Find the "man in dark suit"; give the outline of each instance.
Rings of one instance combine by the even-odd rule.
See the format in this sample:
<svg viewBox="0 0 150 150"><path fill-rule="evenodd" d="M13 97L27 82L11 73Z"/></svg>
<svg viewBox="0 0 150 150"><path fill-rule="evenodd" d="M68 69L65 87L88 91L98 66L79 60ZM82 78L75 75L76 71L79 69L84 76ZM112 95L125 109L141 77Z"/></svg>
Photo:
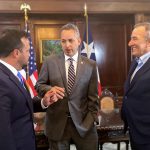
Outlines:
<svg viewBox="0 0 150 150"><path fill-rule="evenodd" d="M122 116L125 123L125 128L129 127L129 131L131 142L131 146L133 150L150 150L150 23L142 23L135 25L135 26L132 32L131 39L129 43L129 45L131 48L131 53L133 57L135 57L131 66L125 85L125 91L123 100L122 111Z"/></svg>
<svg viewBox="0 0 150 150"><path fill-rule="evenodd" d="M22 69L23 66L27 65L29 57L29 47L30 49L29 41L25 32L11 29L13 30L5 30L0 36L0 150L35 150L35 137L33 125L33 120L32 115L33 111L32 100L27 90L21 82L21 78L18 74L18 71ZM47 101L51 104L54 99L51 101L50 97L55 95L50 90L43 99L43 101ZM36 102L40 103L40 99Z"/></svg>
<svg viewBox="0 0 150 150"><path fill-rule="evenodd" d="M94 123L98 122L97 114L98 110L98 93L97 82L96 63L89 59L80 55L79 46L81 42L80 35L78 28L73 24L67 24L62 27L61 32L61 42L63 53L56 55L52 55L45 60L42 67L39 75L39 79L36 86L37 90L42 97L46 92L50 90L54 91L58 100L50 106L48 107L49 104L43 103L47 108L46 119L46 134L48 137L50 148L50 150L69 150L70 140L73 140L78 150L97 150L98 140L96 128ZM72 80L70 81L70 71L71 66L74 68L71 75ZM74 86L70 88L70 82Z"/></svg>

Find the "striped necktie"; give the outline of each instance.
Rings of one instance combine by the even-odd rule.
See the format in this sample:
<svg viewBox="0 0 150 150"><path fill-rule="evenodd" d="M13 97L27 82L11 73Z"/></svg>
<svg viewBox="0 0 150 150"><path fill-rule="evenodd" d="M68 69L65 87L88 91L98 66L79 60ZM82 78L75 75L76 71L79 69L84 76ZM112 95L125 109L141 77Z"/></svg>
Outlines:
<svg viewBox="0 0 150 150"><path fill-rule="evenodd" d="M74 85L75 79L75 71L73 63L73 59L71 58L67 59L70 61L70 65L68 69L68 89L69 95L71 93L73 85Z"/></svg>

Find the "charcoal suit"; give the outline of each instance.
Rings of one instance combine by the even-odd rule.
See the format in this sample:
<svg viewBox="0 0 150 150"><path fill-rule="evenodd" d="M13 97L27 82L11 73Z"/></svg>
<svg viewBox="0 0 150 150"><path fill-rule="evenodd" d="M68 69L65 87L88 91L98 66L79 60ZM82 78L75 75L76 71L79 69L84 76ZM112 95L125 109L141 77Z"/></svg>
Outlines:
<svg viewBox="0 0 150 150"><path fill-rule="evenodd" d="M76 76L75 83L72 89L72 93L69 95L67 87L67 82L65 68L65 58L64 53L63 53L56 55L52 55L45 60L41 69L38 82L37 83L36 88L37 90L40 94L42 96L50 89L54 86L64 87L65 89L65 94L64 98L51 105L47 108L46 119L46 135L51 139L57 141L61 140L61 138L64 132L68 117L68 113L70 115L73 122L77 131L80 135L82 137L83 137L87 134L89 130L94 129L96 129L94 123L94 122L98 122L97 116L98 108L98 101L97 78L96 65L95 61L89 59L83 56L79 55L78 58Z"/></svg>

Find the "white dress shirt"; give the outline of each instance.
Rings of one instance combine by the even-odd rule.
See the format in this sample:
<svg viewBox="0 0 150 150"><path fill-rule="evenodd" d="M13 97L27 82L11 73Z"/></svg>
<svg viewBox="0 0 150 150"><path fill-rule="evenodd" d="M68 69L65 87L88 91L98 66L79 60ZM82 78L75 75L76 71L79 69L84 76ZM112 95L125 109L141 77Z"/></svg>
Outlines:
<svg viewBox="0 0 150 150"><path fill-rule="evenodd" d="M66 55L65 56L65 64L66 76L67 82L68 80L68 70L70 65L70 61L68 60L70 57ZM73 62L75 73L76 76L77 65L78 57L78 52L72 57L71 57L73 60Z"/></svg>
<svg viewBox="0 0 150 150"><path fill-rule="evenodd" d="M18 71L11 65L0 59L0 63L1 63L9 69L18 79L20 82L20 80L17 75Z"/></svg>

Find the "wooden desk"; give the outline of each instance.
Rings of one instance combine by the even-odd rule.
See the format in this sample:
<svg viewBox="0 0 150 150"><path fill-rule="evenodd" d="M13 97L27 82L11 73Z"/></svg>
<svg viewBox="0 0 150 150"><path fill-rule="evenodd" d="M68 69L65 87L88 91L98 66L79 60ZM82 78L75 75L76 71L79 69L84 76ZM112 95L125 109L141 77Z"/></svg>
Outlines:
<svg viewBox="0 0 150 150"><path fill-rule="evenodd" d="M118 109L116 109L110 113L106 113L100 112L101 116L101 119L100 126L97 126L97 130L99 139L99 145L101 150L103 149L103 144L106 143L110 142L113 143L117 143L117 150L120 150L120 142L125 142L126 144L126 150L128 150L129 140L128 134L125 135L123 132L124 125L123 122L120 117L120 110ZM45 135L44 134L43 130L34 132L36 133L36 138L37 150L47 150L49 145L48 146L48 141Z"/></svg>
<svg viewBox="0 0 150 150"><path fill-rule="evenodd" d="M120 111L119 109L115 109L115 110L109 113L106 113L100 112L101 118L100 126L97 126L97 130L99 138L99 142L100 150L104 149L103 148L103 144L106 143L110 142L113 143L117 143L117 150L120 150L120 142L125 142L126 144L126 150L128 150L129 142L129 138L128 134L124 134L123 132L124 124L120 117Z"/></svg>

